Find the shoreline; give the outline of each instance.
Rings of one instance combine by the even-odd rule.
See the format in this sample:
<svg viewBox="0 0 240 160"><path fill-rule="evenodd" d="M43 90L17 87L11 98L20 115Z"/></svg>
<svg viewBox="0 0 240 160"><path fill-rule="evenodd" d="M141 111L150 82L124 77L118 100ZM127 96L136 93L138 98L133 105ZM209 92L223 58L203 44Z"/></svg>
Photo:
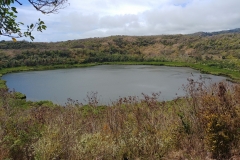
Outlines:
<svg viewBox="0 0 240 160"><path fill-rule="evenodd" d="M100 65L151 65L160 66L179 67L188 67L193 69L198 70L202 73L214 75L219 76L223 76L227 78L226 80L231 82L234 83L240 83L240 72L225 69L221 69L214 67L210 67L200 63L195 63L175 62L104 62L102 63L91 63L81 64L67 65L69 64L63 65L58 65L44 66L30 67L26 66L10 68L5 68L0 70L0 89L3 88L7 88L6 83L6 81L1 79L2 76L9 73L23 72L26 71L36 71L49 70L75 68L90 67Z"/></svg>

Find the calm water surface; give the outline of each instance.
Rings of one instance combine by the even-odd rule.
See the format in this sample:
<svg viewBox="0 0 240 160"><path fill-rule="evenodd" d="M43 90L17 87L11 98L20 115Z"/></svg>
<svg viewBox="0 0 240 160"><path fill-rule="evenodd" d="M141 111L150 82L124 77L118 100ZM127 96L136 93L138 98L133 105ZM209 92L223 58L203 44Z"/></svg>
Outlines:
<svg viewBox="0 0 240 160"><path fill-rule="evenodd" d="M198 71L189 68L181 67L152 66L142 65L100 65L102 66L97 66L85 68L67 69L40 71L32 71L8 74L3 76L2 79L6 80L9 88L22 93L26 94L28 100L50 100L59 104L64 104L70 98L84 103L87 96L92 92L98 92L98 98L100 102L106 104L116 100L120 97L131 96L141 96L141 93L149 94L159 92L161 92L160 100L169 100L179 96L186 95L181 86L188 83L187 78L197 79L201 76L209 81L216 82L222 81L226 79L225 77L202 74Z"/></svg>

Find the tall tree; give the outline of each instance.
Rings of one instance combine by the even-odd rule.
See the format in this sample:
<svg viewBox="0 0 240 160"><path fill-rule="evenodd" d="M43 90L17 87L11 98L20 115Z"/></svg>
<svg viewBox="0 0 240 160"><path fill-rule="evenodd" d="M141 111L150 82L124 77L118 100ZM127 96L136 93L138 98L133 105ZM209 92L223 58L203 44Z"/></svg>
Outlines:
<svg viewBox="0 0 240 160"><path fill-rule="evenodd" d="M37 31L41 32L46 29L46 26L42 20L40 19L36 22L26 26L28 31L22 32L21 27L25 25L21 22L16 22L16 20L18 12L16 7L15 6L18 5L22 5L21 0L0 0L0 36L6 36L11 37L15 42L17 37L18 38L23 37L28 37L32 40L35 38L32 36L32 32L36 27ZM29 3L38 11L44 14L58 13L59 9L65 8L68 0L28 0ZM13 4L17 4L15 5L13 6Z"/></svg>

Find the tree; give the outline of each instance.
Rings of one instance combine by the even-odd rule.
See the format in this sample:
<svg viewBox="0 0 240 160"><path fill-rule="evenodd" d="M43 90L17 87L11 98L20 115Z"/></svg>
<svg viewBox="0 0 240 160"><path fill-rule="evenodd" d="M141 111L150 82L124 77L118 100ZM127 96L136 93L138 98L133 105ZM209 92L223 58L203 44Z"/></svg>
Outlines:
<svg viewBox="0 0 240 160"><path fill-rule="evenodd" d="M27 31L23 32L21 30L21 26L25 25L21 22L16 22L17 15L18 14L17 9L18 8L11 6L14 4L18 5L22 5L21 0L0 0L0 36L6 36L11 37L16 42L16 38L25 37L29 37L32 41L34 38L31 33L36 27L37 31L41 32L46 29L46 26L42 20L40 19L35 23L25 26L27 27ZM59 10L65 8L68 0L28 0L29 3L38 11L44 14L58 13Z"/></svg>

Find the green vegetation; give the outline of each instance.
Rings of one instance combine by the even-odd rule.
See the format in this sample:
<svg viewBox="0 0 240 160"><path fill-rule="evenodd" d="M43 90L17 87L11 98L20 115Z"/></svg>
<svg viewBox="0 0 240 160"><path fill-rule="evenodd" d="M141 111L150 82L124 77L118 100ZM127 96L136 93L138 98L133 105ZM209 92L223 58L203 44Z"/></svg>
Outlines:
<svg viewBox="0 0 240 160"><path fill-rule="evenodd" d="M180 97L168 102L157 102L159 94L155 93L151 96L144 95L140 98L131 96L122 98L108 106L98 106L97 95L93 94L86 106L70 99L65 106L56 105L49 101L30 102L25 99L24 95L7 90L4 80L0 82L0 159L106 159L222 159L239 158L240 147L240 89L239 84L218 83L207 87L201 80L195 81L190 79L189 84L185 86L186 97ZM240 33L226 33L221 34L215 33L210 35L206 33L200 33L192 35L175 35L138 37L124 36L116 36L104 38L97 38L51 43L31 43L24 41L16 42L0 41L0 75L12 72L78 67L85 67L106 64L124 64L159 65L189 67L200 70L201 72L227 76L236 81L240 81Z"/></svg>

